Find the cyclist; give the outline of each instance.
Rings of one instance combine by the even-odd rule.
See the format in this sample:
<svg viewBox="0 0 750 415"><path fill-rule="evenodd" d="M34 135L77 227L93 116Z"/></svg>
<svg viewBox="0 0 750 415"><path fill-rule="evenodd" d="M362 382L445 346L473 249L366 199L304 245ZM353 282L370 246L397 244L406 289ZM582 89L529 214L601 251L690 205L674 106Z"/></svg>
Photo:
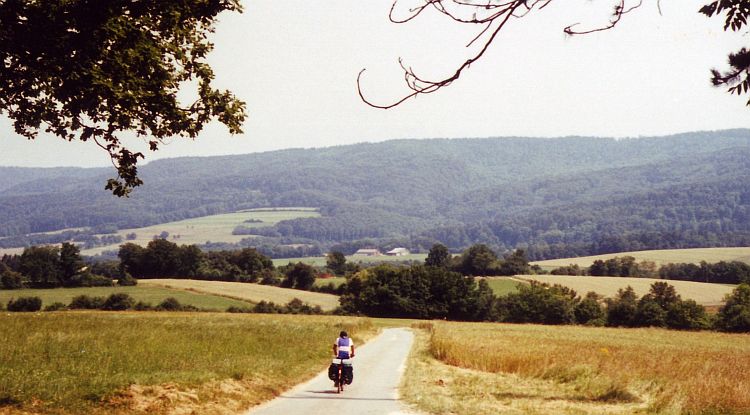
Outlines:
<svg viewBox="0 0 750 415"><path fill-rule="evenodd" d="M348 337L347 331L341 331L339 338L336 339L333 345L333 354L336 359L349 359L354 357L355 355L354 345L352 339ZM339 387L337 379L334 379L334 387ZM334 368L333 364L330 368ZM329 373L329 377L331 376Z"/></svg>
<svg viewBox="0 0 750 415"><path fill-rule="evenodd" d="M335 358L340 359L346 359L353 358L355 355L354 345L352 339L348 337L347 331L341 331L339 338L337 338L333 345L333 351Z"/></svg>

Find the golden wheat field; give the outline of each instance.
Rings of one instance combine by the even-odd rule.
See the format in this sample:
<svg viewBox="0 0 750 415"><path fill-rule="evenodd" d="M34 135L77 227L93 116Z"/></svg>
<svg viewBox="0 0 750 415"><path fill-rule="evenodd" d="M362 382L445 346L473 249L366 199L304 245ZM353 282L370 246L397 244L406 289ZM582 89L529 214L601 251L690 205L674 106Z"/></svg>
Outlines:
<svg viewBox="0 0 750 415"><path fill-rule="evenodd" d="M722 261L733 261L750 262L750 247L723 247L721 248L694 248L663 250L654 250L625 252L592 256L546 260L533 262L533 263L546 268L554 268L574 264L587 267L591 265L595 260L606 260L616 257L631 256L635 258L637 262L644 261L652 261L659 265L663 265L669 263L697 263L704 261L710 263L714 263Z"/></svg>
<svg viewBox="0 0 750 415"><path fill-rule="evenodd" d="M539 401L562 400L598 403L626 407L630 405L637 409L620 411L609 408L605 412L615 413L694 414L750 414L750 335L707 332L681 332L658 329L627 329L469 323L454 323L440 322L432 326L428 349L431 355L442 362L460 369L516 377L516 381L506 384L507 390L492 391L488 397L533 396L525 386L536 381L547 381L567 388L566 396L549 396Z"/></svg>
<svg viewBox="0 0 750 415"><path fill-rule="evenodd" d="M642 296L649 292L651 285L655 282L666 282L674 287L683 299L691 299L702 305L711 306L721 305L725 296L731 292L736 287L731 285L672 280L666 280L647 278L607 277L573 276L539 275L517 276L526 281L533 280L551 284L559 284L570 288L582 295L592 291L607 297L614 297L619 289L631 286L638 295Z"/></svg>
<svg viewBox="0 0 750 415"><path fill-rule="evenodd" d="M140 279L138 285L147 286L156 286L186 290L222 296L256 303L262 301L273 302L277 304L285 304L295 298L314 306L318 305L325 311L333 310L339 305L338 296L328 294L249 283L195 280L171 279Z"/></svg>

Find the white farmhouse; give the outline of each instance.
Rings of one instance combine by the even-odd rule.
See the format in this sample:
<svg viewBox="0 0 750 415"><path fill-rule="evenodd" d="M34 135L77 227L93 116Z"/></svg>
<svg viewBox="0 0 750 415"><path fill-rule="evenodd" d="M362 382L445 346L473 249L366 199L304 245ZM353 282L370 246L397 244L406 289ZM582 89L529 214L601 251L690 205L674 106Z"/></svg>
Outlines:
<svg viewBox="0 0 750 415"><path fill-rule="evenodd" d="M391 256L403 256L408 255L411 253L410 252L407 248L399 247L386 252L386 255Z"/></svg>

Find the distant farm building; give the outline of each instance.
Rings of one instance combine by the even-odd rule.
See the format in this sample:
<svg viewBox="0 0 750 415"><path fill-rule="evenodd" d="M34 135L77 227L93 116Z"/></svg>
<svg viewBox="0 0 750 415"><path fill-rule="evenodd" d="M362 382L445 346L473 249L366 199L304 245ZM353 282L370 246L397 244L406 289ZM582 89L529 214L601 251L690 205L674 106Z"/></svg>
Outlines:
<svg viewBox="0 0 750 415"><path fill-rule="evenodd" d="M383 254L377 249L358 249L354 254L354 256L379 256Z"/></svg>
<svg viewBox="0 0 750 415"><path fill-rule="evenodd" d="M386 255L391 256L405 256L410 254L410 252L407 248L399 247L400 248L395 248L387 252L386 251Z"/></svg>

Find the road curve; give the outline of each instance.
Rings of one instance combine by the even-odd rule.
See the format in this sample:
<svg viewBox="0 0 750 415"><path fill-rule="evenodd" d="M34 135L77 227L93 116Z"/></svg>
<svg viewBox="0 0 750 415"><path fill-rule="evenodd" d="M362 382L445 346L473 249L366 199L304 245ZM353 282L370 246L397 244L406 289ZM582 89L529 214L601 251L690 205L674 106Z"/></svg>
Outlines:
<svg viewBox="0 0 750 415"><path fill-rule="evenodd" d="M381 334L361 347L356 347L356 356L354 360L354 381L341 394L337 394L332 381L328 380L327 371L322 372L313 379L290 390L273 400L247 411L244 415L297 415L330 414L387 415L408 414L407 408L398 400L398 387L405 363L414 339L412 332L404 328L384 329Z"/></svg>

